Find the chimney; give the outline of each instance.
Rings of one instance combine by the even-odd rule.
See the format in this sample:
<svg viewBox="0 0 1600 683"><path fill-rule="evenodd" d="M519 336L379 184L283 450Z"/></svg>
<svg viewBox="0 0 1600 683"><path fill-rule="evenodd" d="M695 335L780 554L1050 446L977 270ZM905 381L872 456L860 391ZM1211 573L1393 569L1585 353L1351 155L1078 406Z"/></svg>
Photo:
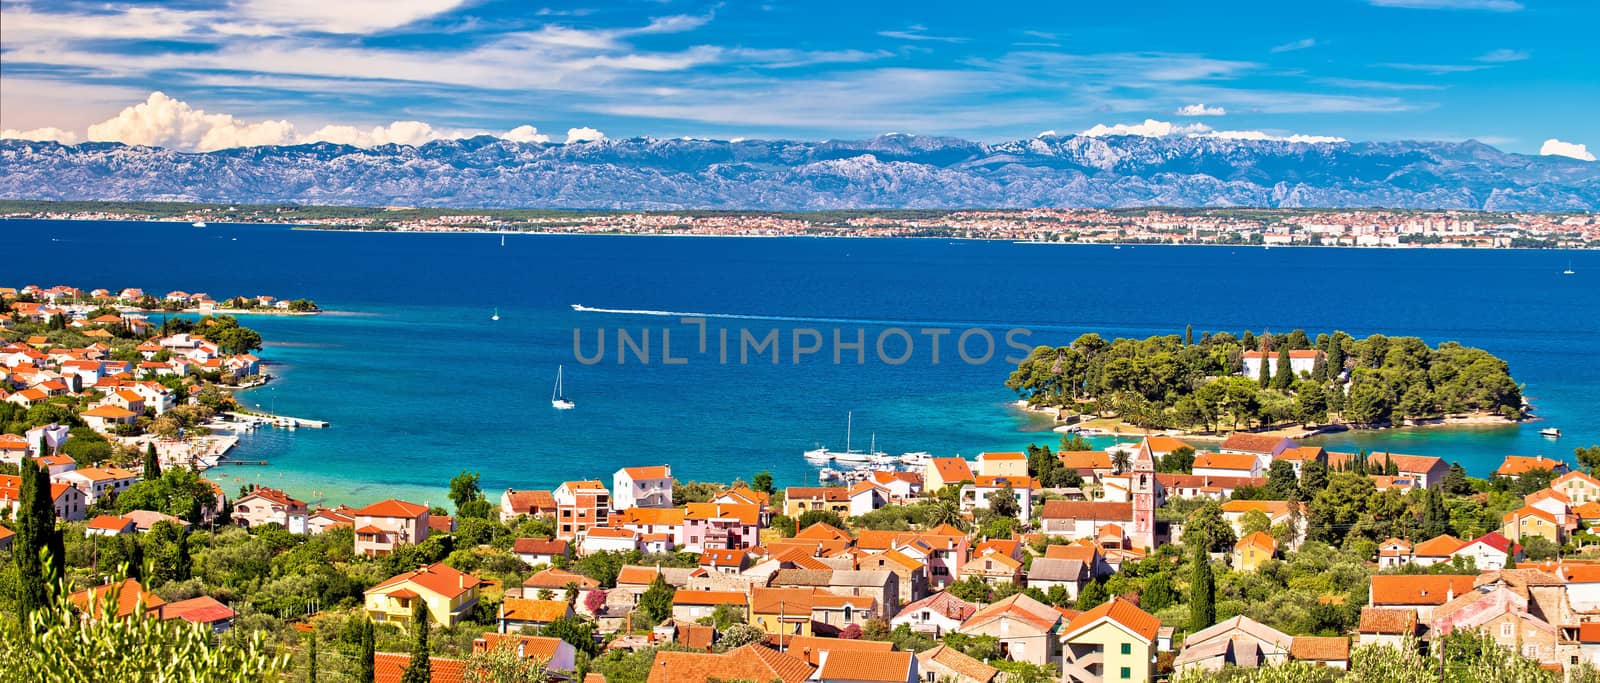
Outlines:
<svg viewBox="0 0 1600 683"><path fill-rule="evenodd" d="M1447 603L1453 600L1454 596L1453 582L1449 587L1447 591L1447 595L1446 600Z"/></svg>
<svg viewBox="0 0 1600 683"><path fill-rule="evenodd" d="M466 588L465 580L466 576L463 572L462 574L458 574L458 580L459 588L464 589Z"/></svg>
<svg viewBox="0 0 1600 683"><path fill-rule="evenodd" d="M525 652L526 640L519 640L518 643L517 654L519 658L525 658Z"/></svg>

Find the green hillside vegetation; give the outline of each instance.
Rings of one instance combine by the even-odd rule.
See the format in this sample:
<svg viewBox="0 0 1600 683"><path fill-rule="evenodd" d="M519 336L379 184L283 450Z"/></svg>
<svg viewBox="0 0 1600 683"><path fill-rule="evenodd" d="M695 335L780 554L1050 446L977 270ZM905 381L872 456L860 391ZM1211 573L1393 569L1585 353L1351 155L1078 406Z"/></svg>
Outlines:
<svg viewBox="0 0 1600 683"><path fill-rule="evenodd" d="M1434 349L1418 338L1375 335L1359 340L1339 331L1310 338L1302 329L1285 334L1256 336L1249 330L1238 336L1228 332L1158 336L1108 341L1097 334L1084 334L1067 346L1035 348L1005 382L1033 407L1059 407L1075 415L1114 416L1134 426L1209 431L1298 423L1306 426L1335 423L1366 427L1460 414L1494 414L1513 419L1523 416L1522 388L1511 378L1507 363L1485 351L1446 341ZM1314 349L1323 352L1310 372L1243 377L1243 351L1262 348L1277 358L1278 367L1288 367L1289 351Z"/></svg>

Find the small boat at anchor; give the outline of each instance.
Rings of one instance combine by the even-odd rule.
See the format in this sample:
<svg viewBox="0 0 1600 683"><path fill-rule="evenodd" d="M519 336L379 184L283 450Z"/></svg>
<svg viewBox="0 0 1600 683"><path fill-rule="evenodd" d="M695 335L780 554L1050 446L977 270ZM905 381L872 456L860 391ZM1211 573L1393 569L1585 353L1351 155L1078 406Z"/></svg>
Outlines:
<svg viewBox="0 0 1600 683"><path fill-rule="evenodd" d="M1557 438L1561 437L1561 431L1557 428L1544 428L1539 431L1540 435L1549 438Z"/></svg>

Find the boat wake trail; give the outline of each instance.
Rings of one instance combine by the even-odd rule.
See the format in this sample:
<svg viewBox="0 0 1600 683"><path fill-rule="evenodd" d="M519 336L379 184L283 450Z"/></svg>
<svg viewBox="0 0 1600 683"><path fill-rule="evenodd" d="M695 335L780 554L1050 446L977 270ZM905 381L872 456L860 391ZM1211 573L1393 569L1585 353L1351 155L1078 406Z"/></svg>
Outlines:
<svg viewBox="0 0 1600 683"><path fill-rule="evenodd" d="M621 315L660 317L749 320L783 322L881 326L925 327L930 328L1009 328L1018 326L997 321L950 321L801 316L675 311L643 309L616 309L591 307L572 303L571 308L576 312ZM1035 324L1026 327L1040 329L1071 329L1063 325Z"/></svg>

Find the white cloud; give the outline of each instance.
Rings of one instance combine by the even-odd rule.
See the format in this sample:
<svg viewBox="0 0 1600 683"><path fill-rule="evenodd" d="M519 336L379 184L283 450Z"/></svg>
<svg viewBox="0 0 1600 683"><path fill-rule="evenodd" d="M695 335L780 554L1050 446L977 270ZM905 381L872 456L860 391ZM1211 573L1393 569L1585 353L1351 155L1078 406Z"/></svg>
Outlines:
<svg viewBox="0 0 1600 683"><path fill-rule="evenodd" d="M1539 154L1547 156L1561 156L1586 161L1595 161L1596 157L1593 153L1589 152L1585 144L1567 142L1552 138L1545 141L1540 148Z"/></svg>
<svg viewBox="0 0 1600 683"><path fill-rule="evenodd" d="M902 30L888 30L877 32L880 36L894 39L919 42L929 41L936 42L957 43L966 42L966 38L959 37L931 35L926 33L926 27L919 24L914 24Z"/></svg>
<svg viewBox="0 0 1600 683"><path fill-rule="evenodd" d="M1488 63L1503 63L1527 60L1530 56L1528 51L1507 49L1496 49L1476 58L1476 61Z"/></svg>
<svg viewBox="0 0 1600 683"><path fill-rule="evenodd" d="M44 127L28 130L5 129L0 131L0 139L18 139L36 141L54 141L69 145L78 143L78 137L76 133L58 128L52 127Z"/></svg>
<svg viewBox="0 0 1600 683"><path fill-rule="evenodd" d="M389 144L417 146L435 140L464 138L488 134L510 141L547 144L552 139L532 125L521 125L499 134L477 129L438 128L426 122L414 120L395 121L385 125L367 126L328 124L306 134L299 133L293 123L283 120L247 122L224 113L209 113L159 92L152 92L144 102L124 108L116 117L88 126L87 139L203 152L236 147L326 142L362 147L371 147ZM0 137L39 140L53 140L73 145L81 139L75 132L56 128L39 128L25 131L12 129L0 130ZM603 132L589 127L576 127L567 132L567 143L605 139Z"/></svg>
<svg viewBox="0 0 1600 683"><path fill-rule="evenodd" d="M1212 131L1199 135L1204 137L1233 140L1280 141L1299 143L1328 143L1345 142L1345 138L1330 136L1323 136L1296 134L1285 136L1279 136L1260 131Z"/></svg>
<svg viewBox="0 0 1600 683"><path fill-rule="evenodd" d="M550 141L550 136L539 133L536 127L529 125L523 125L514 128L497 137L516 142L531 143L546 143Z"/></svg>
<svg viewBox="0 0 1600 683"><path fill-rule="evenodd" d="M1372 6L1417 9L1428 9L1449 10L1453 9L1474 10L1483 10L1501 12L1521 11L1525 7L1518 0L1368 0Z"/></svg>
<svg viewBox="0 0 1600 683"><path fill-rule="evenodd" d="M1087 137L1122 136L1161 137L1202 133L1209 131L1209 127L1199 123L1191 124L1175 124L1147 118L1142 124L1115 124L1110 126L1098 124L1089 129L1080 132L1079 135Z"/></svg>
<svg viewBox="0 0 1600 683"><path fill-rule="evenodd" d="M1039 133L1034 137L1039 138L1055 137L1058 135L1056 130L1050 129Z"/></svg>
<svg viewBox="0 0 1600 683"><path fill-rule="evenodd" d="M246 0L234 8L243 16L265 23L327 33L346 34L360 34L395 28L450 11L464 4L464 0Z"/></svg>
<svg viewBox="0 0 1600 683"><path fill-rule="evenodd" d="M1087 137L1122 136L1161 137L1176 136L1199 137L1233 140L1278 141L1301 143L1329 143L1346 141L1338 137L1295 134L1284 136L1254 130L1224 131L1214 130L1202 123L1179 124L1148 119L1138 124L1115 124L1110 126L1099 124L1078 134Z"/></svg>
<svg viewBox="0 0 1600 683"><path fill-rule="evenodd" d="M110 141L202 151L244 146L283 144L294 142L294 125L282 120L245 123L227 114L209 114L159 92L152 92L145 102L124 108L116 117L88 126L87 139L94 141Z"/></svg>
<svg viewBox="0 0 1600 683"><path fill-rule="evenodd" d="M599 130L589 127L570 128L567 132L566 144L572 144L582 142L586 142L604 140L606 136Z"/></svg>
<svg viewBox="0 0 1600 683"><path fill-rule="evenodd" d="M1269 52L1278 53L1307 49L1315 46L1318 42L1313 38L1302 39L1278 45L1271 48Z"/></svg>
<svg viewBox="0 0 1600 683"><path fill-rule="evenodd" d="M442 130L420 121L394 121L386 126L376 126L366 129L348 125L329 125L300 138L300 142L329 142L360 147L371 147L389 144L417 146L434 140L472 137L480 132L469 130Z"/></svg>
<svg viewBox="0 0 1600 683"><path fill-rule="evenodd" d="M1221 106L1209 107L1203 103L1195 103L1197 104L1186 105L1179 108L1175 111L1175 115L1188 117L1207 116L1222 116L1226 114L1225 108Z"/></svg>

